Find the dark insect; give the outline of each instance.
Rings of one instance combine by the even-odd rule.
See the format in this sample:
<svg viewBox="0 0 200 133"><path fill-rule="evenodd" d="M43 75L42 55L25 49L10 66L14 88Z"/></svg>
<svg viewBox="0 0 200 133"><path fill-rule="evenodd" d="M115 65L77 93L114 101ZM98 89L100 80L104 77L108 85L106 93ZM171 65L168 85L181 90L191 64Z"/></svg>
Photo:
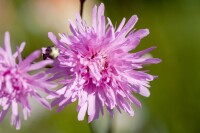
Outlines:
<svg viewBox="0 0 200 133"><path fill-rule="evenodd" d="M59 56L59 51L57 47L53 46L48 46L47 48L43 48L42 50L43 52L42 57L43 55L43 60L46 60L47 58L54 59Z"/></svg>

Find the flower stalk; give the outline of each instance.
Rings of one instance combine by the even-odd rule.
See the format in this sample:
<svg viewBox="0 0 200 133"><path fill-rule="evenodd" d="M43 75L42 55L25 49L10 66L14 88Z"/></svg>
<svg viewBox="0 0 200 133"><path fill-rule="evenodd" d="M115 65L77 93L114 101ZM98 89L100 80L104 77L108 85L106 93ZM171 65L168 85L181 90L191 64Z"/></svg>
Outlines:
<svg viewBox="0 0 200 133"><path fill-rule="evenodd" d="M83 8L85 0L80 0L80 12L81 18L83 15Z"/></svg>

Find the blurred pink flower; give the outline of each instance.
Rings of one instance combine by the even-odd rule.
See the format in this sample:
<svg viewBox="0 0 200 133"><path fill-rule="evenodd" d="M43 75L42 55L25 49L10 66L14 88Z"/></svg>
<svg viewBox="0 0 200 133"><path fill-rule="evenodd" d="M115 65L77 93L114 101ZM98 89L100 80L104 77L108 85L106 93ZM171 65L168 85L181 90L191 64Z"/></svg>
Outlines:
<svg viewBox="0 0 200 133"><path fill-rule="evenodd" d="M94 7L92 17L92 27L87 26L86 22L81 19L80 15L77 16L75 24L70 21L70 28L73 35L59 34L61 38L59 41L52 33L49 33L49 37L58 48L60 50L60 54L57 58L52 69L49 70L50 73L55 73L54 77L50 80L66 77L63 81L64 87L56 91L61 95L58 97L48 97L51 98L57 98L52 102L52 106L59 105L58 111L62 110L67 105L78 100L78 104L77 108L78 114L78 120L83 120L86 113L89 115L88 122L90 122L98 118L101 112L103 115L103 107L105 106L112 116L115 108L120 112L123 110L133 117L134 113L130 103L133 103L139 107L141 107L141 103L136 98L133 94L138 93L144 96L148 97L150 94L148 87L150 87L149 82L153 80L156 77L146 73L146 71L140 70L145 64L155 64L160 62L160 59L154 58L147 58L142 56L155 48L153 47L134 53L130 53L130 51L136 48L142 38L148 35L149 31L148 29L132 30L138 19L134 14L125 25L125 17L116 30L109 18L107 25L104 14L104 6L102 3L97 10L97 6Z"/></svg>
<svg viewBox="0 0 200 133"><path fill-rule="evenodd" d="M50 64L53 62L51 60L47 60L43 61L37 63L33 62L36 58L40 57L41 53L39 50L34 52L26 58L27 59L22 60L21 53L23 50L25 45L24 41L14 54L12 54L10 43L10 37L8 32L5 33L4 48L0 48L0 104L1 108L0 115L0 123L4 118L10 107L12 111L11 120L11 124L15 126L17 128L15 129L20 129L20 121L18 109L18 105L20 104L22 108L23 112L24 118L26 121L28 115L30 115L31 109L28 98L30 96L34 97L37 101L47 108L50 109L51 107L49 103L37 93L39 91L43 92L49 95L55 95L55 93L47 89L55 86L51 83L47 81L47 75L43 72L38 72L32 75L28 72L40 69L44 67L48 64ZM16 62L16 58L18 58L18 63Z"/></svg>

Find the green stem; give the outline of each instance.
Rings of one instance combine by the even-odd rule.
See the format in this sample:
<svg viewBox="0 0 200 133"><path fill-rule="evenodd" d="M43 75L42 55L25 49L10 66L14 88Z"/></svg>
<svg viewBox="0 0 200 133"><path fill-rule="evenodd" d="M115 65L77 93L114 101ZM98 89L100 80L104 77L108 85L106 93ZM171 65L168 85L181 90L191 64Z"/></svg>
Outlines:
<svg viewBox="0 0 200 133"><path fill-rule="evenodd" d="M90 131L91 133L95 133L94 129L92 125L92 123L89 123L88 125L90 129Z"/></svg>
<svg viewBox="0 0 200 133"><path fill-rule="evenodd" d="M113 118L109 117L109 124L108 128L107 133L113 133Z"/></svg>

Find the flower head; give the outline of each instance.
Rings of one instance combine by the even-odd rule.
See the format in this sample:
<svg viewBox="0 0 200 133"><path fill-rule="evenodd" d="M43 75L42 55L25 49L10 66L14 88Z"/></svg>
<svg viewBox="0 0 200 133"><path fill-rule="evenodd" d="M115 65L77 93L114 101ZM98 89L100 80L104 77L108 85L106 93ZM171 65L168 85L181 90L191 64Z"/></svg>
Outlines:
<svg viewBox="0 0 200 133"><path fill-rule="evenodd" d="M125 25L125 17L116 30L109 17L107 25L104 14L104 6L102 3L98 8L95 6L93 10L92 19L92 27L88 26L85 21L81 19L80 15L77 16L75 25L71 20L70 23L70 27L72 34L68 36L64 34L60 34L61 39L57 39L52 33L49 33L49 37L58 48L60 50L60 54L57 58L52 69L48 71L55 74L51 80L65 77L63 81L64 87L56 91L61 95L52 102L52 106L59 105L58 111L62 110L67 105L77 100L78 100L78 104L77 108L79 120L83 120L86 113L89 115L89 122L98 118L101 112L103 115L103 107L106 107L113 117L113 111L115 108L120 112L123 110L133 117L134 113L130 103L133 103L139 107L141 107L141 103L136 98L133 94L138 93L144 96L148 96L150 95L148 87L150 87L149 82L153 80L156 77L148 74L144 71L140 70L145 65L159 63L160 59L143 57L143 55L154 49L156 47L152 47L135 53L130 53L130 51L136 48L142 38L148 35L149 31L148 29L132 30L138 19L134 14Z"/></svg>
<svg viewBox="0 0 200 133"><path fill-rule="evenodd" d="M47 108L50 109L51 107L47 101L39 95L39 91L43 92L49 95L55 95L55 93L47 89L47 88L51 88L55 86L51 83L46 80L48 80L47 75L43 72L37 71L37 73L35 74L29 74L30 71L38 70L44 67L48 64L50 64L53 62L50 60L42 61L37 63L33 62L34 60L40 56L41 52L42 51L36 51L23 60L22 61L21 53L24 49L25 43L22 43L21 45L13 55L12 53L10 43L10 37L8 32L6 32L5 37L4 44L4 48L0 48L0 123L4 118L10 107L12 111L11 120L11 124L15 126L17 128L15 129L20 129L20 121L18 109L20 104L21 106L23 111L24 119L26 120L28 115L30 115L31 109L30 105L29 104L28 97L31 96L33 97L43 105ZM16 58L18 58L18 60L16 63Z"/></svg>

